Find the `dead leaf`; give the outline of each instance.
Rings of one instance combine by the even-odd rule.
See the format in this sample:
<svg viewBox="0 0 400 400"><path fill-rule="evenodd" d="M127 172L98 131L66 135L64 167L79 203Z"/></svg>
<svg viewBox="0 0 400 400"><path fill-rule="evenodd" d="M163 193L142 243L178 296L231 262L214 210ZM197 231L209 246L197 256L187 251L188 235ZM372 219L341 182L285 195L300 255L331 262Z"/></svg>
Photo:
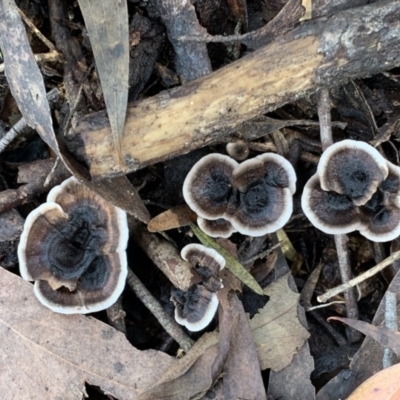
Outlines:
<svg viewBox="0 0 400 400"><path fill-rule="evenodd" d="M102 86L103 93L111 128L115 150L120 164L123 165L121 146L121 138L123 131L125 120L128 96L129 64L129 26L128 19L127 0L112 1L106 0L79 0L79 4L85 21L98 71Z"/></svg>
<svg viewBox="0 0 400 400"><path fill-rule="evenodd" d="M347 400L396 400L400 398L400 382L399 378L400 374L400 363L395 365L377 373L360 385L350 396Z"/></svg>
<svg viewBox="0 0 400 400"><path fill-rule="evenodd" d="M216 377L213 376L213 366L218 354L218 343L219 337L217 333L206 333L199 339L185 356L180 359L157 380L154 380L154 385L145 395L141 400L154 399L161 400L180 399L184 400L191 399L196 399L202 397L212 385Z"/></svg>
<svg viewBox="0 0 400 400"><path fill-rule="evenodd" d="M400 357L400 332L392 330L384 326L375 326L368 323L362 321L339 317L330 317L327 321L335 320L340 321L361 332L367 336L372 338L385 347L389 348L393 351Z"/></svg>
<svg viewBox="0 0 400 400"><path fill-rule="evenodd" d="M289 274L286 274L263 290L265 295L271 296L269 302L251 319L250 324L254 338L262 370L269 368L278 371L290 364L293 356L302 346L307 338L310 336L308 332L299 321L297 311L299 296L290 289L288 285L288 280Z"/></svg>
<svg viewBox="0 0 400 400"><path fill-rule="evenodd" d="M266 278L271 272L274 268L276 264L278 257L278 252L276 251L271 252L266 258L258 263L256 263L254 268L252 268L251 272L257 282L260 282Z"/></svg>
<svg viewBox="0 0 400 400"><path fill-rule="evenodd" d="M223 289L219 297L221 306L219 315L220 319L219 327L220 331L220 351L219 356L225 353L223 368L221 368L224 398L227 399L250 399L259 400L266 399L266 395L260 370L257 352L250 327L249 320L244 311L242 304L234 293L232 294L227 290ZM214 366L218 365L218 359ZM225 347L225 351L221 350Z"/></svg>
<svg viewBox="0 0 400 400"><path fill-rule="evenodd" d="M149 221L147 228L149 232L160 232L172 229L180 228L180 227L189 225L191 222L195 222L197 218L197 214L192 211L186 204L184 204L172 208L158 215Z"/></svg>
<svg viewBox="0 0 400 400"><path fill-rule="evenodd" d="M29 399L39 399L43 400L61 398L65 400L81 400L85 391L85 382L98 386L105 392L111 394L120 400L127 399L131 400L138 399L140 394L146 391L158 377L167 372L176 363L175 359L161 352L151 350L140 351L130 345L123 334L93 318L80 315L65 315L54 313L39 303L34 295L32 285L0 267L0 339L1 343L0 362L0 392L3 399L16 398L20 400Z"/></svg>
<svg viewBox="0 0 400 400"><path fill-rule="evenodd" d="M314 359L310 354L310 352L307 341L304 344L294 356L290 364L285 368L279 372L271 371L268 387L268 395L272 396L273 399L298 399L315 400L315 388L312 383L310 378L311 374L314 369Z"/></svg>

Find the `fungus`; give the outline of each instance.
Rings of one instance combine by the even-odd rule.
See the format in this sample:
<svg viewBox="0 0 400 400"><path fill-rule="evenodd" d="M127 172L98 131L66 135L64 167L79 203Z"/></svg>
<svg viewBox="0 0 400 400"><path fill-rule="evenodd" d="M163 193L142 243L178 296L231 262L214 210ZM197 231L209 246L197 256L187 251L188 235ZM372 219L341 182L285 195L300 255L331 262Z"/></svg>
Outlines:
<svg viewBox="0 0 400 400"><path fill-rule="evenodd" d="M229 156L238 161L241 161L246 160L249 154L249 149L247 145L247 143L242 140L238 140L238 141L228 143L226 146L226 150Z"/></svg>
<svg viewBox="0 0 400 400"><path fill-rule="evenodd" d="M327 234L344 234L357 230L364 236L373 241L380 242L392 240L400 235L400 168L387 161L372 147L366 143L349 140L345 140L329 147L322 156L315 175L311 177L305 186L302 196L301 202L304 213L314 226Z"/></svg>
<svg viewBox="0 0 400 400"><path fill-rule="evenodd" d="M199 217L197 219L197 223L200 229L209 236L215 238L219 237L226 238L231 237L232 233L237 232L233 227L230 222L222 218L215 220L209 220Z"/></svg>
<svg viewBox="0 0 400 400"><path fill-rule="evenodd" d="M232 191L231 179L233 170L239 163L227 156L219 154L210 154L200 159L193 167L188 174L184 182L183 189L183 195L187 204L199 217L211 220L215 220L223 217L225 211L233 194Z"/></svg>
<svg viewBox="0 0 400 400"><path fill-rule="evenodd" d="M332 191L324 191L321 187L319 176L316 174L309 179L304 188L301 200L301 205L305 215L315 227L328 234L343 234L352 232L352 231L361 229L361 225L358 207L353 203L349 197Z"/></svg>
<svg viewBox="0 0 400 400"><path fill-rule="evenodd" d="M210 291L215 292L222 288L222 283L220 278L218 278L218 274L225 266L225 259L214 249L206 247L200 244L189 244L182 249L181 256L184 260L189 261L193 269L195 270L202 280L202 284Z"/></svg>
<svg viewBox="0 0 400 400"><path fill-rule="evenodd" d="M269 153L265 153L242 163L234 170L233 175L234 186L238 188L239 192L239 207L230 216L229 220L234 228L241 233L253 236L261 236L268 233L274 232L284 226L290 218L293 210L293 206L292 197L296 189L296 174L291 164L285 159L277 154Z"/></svg>
<svg viewBox="0 0 400 400"><path fill-rule="evenodd" d="M207 327L212 320L218 308L219 303L216 293L211 292L201 285L194 284L185 292L179 289L173 290L171 298L175 306L175 319L179 324L184 326L189 330L195 332L199 331Z"/></svg>
<svg viewBox="0 0 400 400"><path fill-rule="evenodd" d="M201 284L193 284L186 292L179 289L172 290L171 299L175 306L175 318L178 323L184 326L191 331L198 331L204 329L212 320L218 308L218 299L216 294L223 286L218 274L225 266L225 259L215 250L204 246L200 244L189 244L182 249L181 256L184 260L189 261L193 268L201 278Z"/></svg>
<svg viewBox="0 0 400 400"><path fill-rule="evenodd" d="M351 198L354 204L358 206L363 205L370 199L377 189L380 184L385 180L388 175L388 167L385 158L373 147L364 142L351 140L343 140L332 145L325 150L320 159L317 170L321 183L321 188L326 191L333 191L337 193L345 195Z"/></svg>
<svg viewBox="0 0 400 400"><path fill-rule="evenodd" d="M217 222L215 232L211 224L203 221L199 222L205 227L206 233L210 232L214 238L221 232L226 238L235 230L243 234L254 236L259 236L276 231L286 224L292 213L292 196L296 189L296 176L293 168L290 163L281 156L271 153L267 153L238 164L228 157L217 154L211 154L201 159L191 170L185 180L183 188L183 194L186 202L202 219L215 221L221 219L227 221L232 225L232 230L228 225Z"/></svg>
<svg viewBox="0 0 400 400"><path fill-rule="evenodd" d="M127 274L126 248L128 237L128 230L126 213L103 199L72 177L52 189L48 195L46 202L28 215L18 248L18 253L21 277L26 280L35 281L34 291L40 302L54 311L66 314L96 312L113 305L123 291Z"/></svg>

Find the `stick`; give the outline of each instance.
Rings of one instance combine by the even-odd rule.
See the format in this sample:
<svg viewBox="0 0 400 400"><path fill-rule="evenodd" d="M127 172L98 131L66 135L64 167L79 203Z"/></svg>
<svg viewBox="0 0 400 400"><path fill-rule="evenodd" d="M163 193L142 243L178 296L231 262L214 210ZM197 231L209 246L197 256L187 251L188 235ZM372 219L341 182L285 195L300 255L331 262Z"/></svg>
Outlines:
<svg viewBox="0 0 400 400"><path fill-rule="evenodd" d="M149 309L166 331L180 346L186 353L193 346L194 342L173 319L172 317L165 312L159 303L137 277L130 268L128 272L127 282L129 286L134 292L140 301Z"/></svg>
<svg viewBox="0 0 400 400"><path fill-rule="evenodd" d="M322 303L326 301L330 298L334 296L347 290L348 289L357 285L381 271L388 266L394 262L400 259L400 251L397 251L389 256L383 261L367 271L357 277L352 279L348 282L330 290L323 294L317 297L318 302Z"/></svg>

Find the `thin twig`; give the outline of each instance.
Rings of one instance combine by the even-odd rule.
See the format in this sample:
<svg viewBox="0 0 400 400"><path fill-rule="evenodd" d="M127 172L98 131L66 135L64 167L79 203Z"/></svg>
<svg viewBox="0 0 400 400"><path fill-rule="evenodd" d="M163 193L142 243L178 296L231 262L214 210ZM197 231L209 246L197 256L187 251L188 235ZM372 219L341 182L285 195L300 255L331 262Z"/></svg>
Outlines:
<svg viewBox="0 0 400 400"><path fill-rule="evenodd" d="M38 64L45 62L49 62L62 61L63 59L62 55L56 51L51 51L47 53L41 53L33 55L35 59ZM0 63L0 73L3 72L5 67L3 62L1 65Z"/></svg>
<svg viewBox="0 0 400 400"><path fill-rule="evenodd" d="M336 287L317 297L318 302L322 303L326 301L330 298L347 290L350 288L355 286L361 283L367 279L375 275L394 262L400 259L400 250L395 252L388 257L383 261L360 275L341 285Z"/></svg>
<svg viewBox="0 0 400 400"><path fill-rule="evenodd" d="M0 153L5 150L10 143L16 138L27 125L26 119L22 117L6 134L0 141Z"/></svg>
<svg viewBox="0 0 400 400"><path fill-rule="evenodd" d="M138 298L152 313L170 336L179 344L182 349L186 352L193 346L194 342L173 319L170 315L165 312L159 303L137 277L130 268L128 271L128 275L127 282L129 286L134 292Z"/></svg>
<svg viewBox="0 0 400 400"><path fill-rule="evenodd" d="M318 94L318 114L320 125L320 132L321 142L323 150L326 150L329 146L333 144L331 123L329 90L326 88L322 88ZM351 270L347 244L348 240L346 235L334 235L335 242L338 258L339 266L342 282L345 283L349 281L351 277ZM353 289L349 289L344 294L345 299L347 316L352 319L358 319L358 311L357 300ZM351 343L358 341L361 337L360 332L354 330L346 327L346 332L348 339Z"/></svg>
<svg viewBox="0 0 400 400"><path fill-rule="evenodd" d="M27 125L27 123L24 117L22 117L6 134L0 141L0 153L4 151L7 146L18 136ZM59 98L61 94L58 88L54 88L47 93L47 98L49 102L50 107L54 105L54 104Z"/></svg>
<svg viewBox="0 0 400 400"><path fill-rule="evenodd" d="M47 46L50 51L57 51L53 43L44 36L24 13L21 9L17 8L20 15L23 20L29 27L36 36Z"/></svg>
<svg viewBox="0 0 400 400"><path fill-rule="evenodd" d="M307 308L306 309L307 312L309 312L313 311L317 309L329 307L329 306L337 304L343 304L346 302L342 301L334 301L329 303L318 305L319 306L314 306Z"/></svg>
<svg viewBox="0 0 400 400"><path fill-rule="evenodd" d="M396 293L387 290L385 297L385 326L393 331L397 332L398 328L397 311L397 298ZM384 369L392 366L395 362L395 353L389 348L385 346L382 363Z"/></svg>

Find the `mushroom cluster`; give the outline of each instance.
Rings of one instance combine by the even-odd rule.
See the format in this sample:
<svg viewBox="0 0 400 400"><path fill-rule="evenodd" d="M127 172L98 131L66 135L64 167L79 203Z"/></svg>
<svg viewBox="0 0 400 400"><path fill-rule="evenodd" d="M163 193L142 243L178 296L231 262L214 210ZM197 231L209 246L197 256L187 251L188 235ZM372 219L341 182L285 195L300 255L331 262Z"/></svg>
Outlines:
<svg viewBox="0 0 400 400"><path fill-rule="evenodd" d="M223 287L221 279L218 277L218 273L225 267L225 260L216 250L204 246L200 244L189 244L182 249L181 256L184 260L189 261L192 267L201 279L201 283L192 285L186 292L179 289L174 289L171 295L171 299L175 306L175 318L178 323L184 326L191 331L199 331L205 328L212 320L218 308L218 304L217 291Z"/></svg>
<svg viewBox="0 0 400 400"><path fill-rule="evenodd" d="M381 242L392 240L400 235L400 168L389 162L373 147L363 142L351 140L344 140L331 146L322 154L316 174L312 176L305 186L302 197L302 207L305 214L314 226L327 234L344 234L357 230L364 236L372 241Z"/></svg>
<svg viewBox="0 0 400 400"><path fill-rule="evenodd" d="M26 220L18 248L18 253L21 277L26 280L35 281L34 292L41 303L54 311L66 314L95 312L109 307L116 301L124 289L127 272L126 248L129 234L126 213L122 210L113 206L72 177L50 190L46 202L29 214Z"/></svg>
<svg viewBox="0 0 400 400"><path fill-rule="evenodd" d="M228 237L236 231L246 235L259 236L276 231L286 224L290 217L293 209L292 196L296 189L296 174L291 164L283 157L273 153L266 153L245 161L240 164L228 156L217 154L211 154L204 157L196 163L186 177L183 187L183 195L186 202L189 206L198 216L198 226L211 237Z"/></svg>

